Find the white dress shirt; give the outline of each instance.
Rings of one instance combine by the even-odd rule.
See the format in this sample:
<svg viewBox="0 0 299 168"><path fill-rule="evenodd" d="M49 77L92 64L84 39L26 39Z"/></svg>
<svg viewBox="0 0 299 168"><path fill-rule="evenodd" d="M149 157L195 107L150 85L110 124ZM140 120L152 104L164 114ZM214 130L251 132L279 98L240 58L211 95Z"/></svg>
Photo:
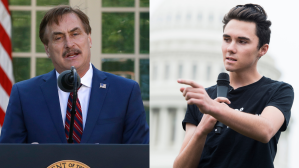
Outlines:
<svg viewBox="0 0 299 168"><path fill-rule="evenodd" d="M81 83L82 85L77 94L81 105L83 121L83 129L84 131L86 121L89 103L91 88L92 84L93 70L90 62L90 66L89 69L86 73L81 79ZM57 84L58 89L58 93L59 97L60 105L61 112L63 124L65 127L65 121L67 108L67 104L70 92L65 92L60 89ZM59 74L56 70L56 75L58 79Z"/></svg>

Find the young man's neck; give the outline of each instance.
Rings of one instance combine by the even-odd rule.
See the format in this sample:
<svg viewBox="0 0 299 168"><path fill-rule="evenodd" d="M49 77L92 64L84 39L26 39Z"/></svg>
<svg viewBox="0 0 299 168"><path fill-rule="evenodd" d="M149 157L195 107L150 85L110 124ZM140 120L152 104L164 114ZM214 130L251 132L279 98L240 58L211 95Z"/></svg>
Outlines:
<svg viewBox="0 0 299 168"><path fill-rule="evenodd" d="M231 72L229 73L230 77L230 85L235 89L239 88L240 87L246 86L248 85L256 82L262 78L262 75L258 73L258 72L255 68L255 71L247 72Z"/></svg>

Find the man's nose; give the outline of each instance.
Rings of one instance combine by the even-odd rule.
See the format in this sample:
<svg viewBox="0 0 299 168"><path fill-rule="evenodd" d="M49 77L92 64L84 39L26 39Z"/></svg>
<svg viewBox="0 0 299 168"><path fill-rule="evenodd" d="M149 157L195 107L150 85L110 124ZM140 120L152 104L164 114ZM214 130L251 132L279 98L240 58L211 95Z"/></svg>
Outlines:
<svg viewBox="0 0 299 168"><path fill-rule="evenodd" d="M72 48L73 47L74 43L73 39L68 36L66 36L65 41L65 48Z"/></svg>
<svg viewBox="0 0 299 168"><path fill-rule="evenodd" d="M232 53L236 53L236 42L232 41L232 42L228 44L227 49L227 51Z"/></svg>

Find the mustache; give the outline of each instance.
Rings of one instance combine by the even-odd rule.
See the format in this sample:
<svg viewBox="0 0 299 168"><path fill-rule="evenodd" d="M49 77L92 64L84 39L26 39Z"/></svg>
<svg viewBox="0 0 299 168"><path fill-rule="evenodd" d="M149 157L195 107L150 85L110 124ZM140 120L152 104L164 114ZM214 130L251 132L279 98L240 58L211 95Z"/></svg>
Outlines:
<svg viewBox="0 0 299 168"><path fill-rule="evenodd" d="M67 50L63 52L62 56L64 57L68 54L72 53L81 54L82 53L81 50L77 49L67 49Z"/></svg>

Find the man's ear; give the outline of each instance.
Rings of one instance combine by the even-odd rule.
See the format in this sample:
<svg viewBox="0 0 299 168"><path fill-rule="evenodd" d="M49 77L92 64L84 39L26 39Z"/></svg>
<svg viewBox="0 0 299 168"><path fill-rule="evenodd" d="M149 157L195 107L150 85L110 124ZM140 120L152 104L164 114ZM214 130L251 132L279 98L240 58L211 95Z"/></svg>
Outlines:
<svg viewBox="0 0 299 168"><path fill-rule="evenodd" d="M265 44L259 49L259 53L258 56L260 57L264 56L267 52L269 48L269 44Z"/></svg>
<svg viewBox="0 0 299 168"><path fill-rule="evenodd" d="M49 59L50 57L50 55L48 46L44 44L44 46L46 53L48 57Z"/></svg>
<svg viewBox="0 0 299 168"><path fill-rule="evenodd" d="M92 48L92 43L91 34L89 34L88 37L90 48Z"/></svg>

